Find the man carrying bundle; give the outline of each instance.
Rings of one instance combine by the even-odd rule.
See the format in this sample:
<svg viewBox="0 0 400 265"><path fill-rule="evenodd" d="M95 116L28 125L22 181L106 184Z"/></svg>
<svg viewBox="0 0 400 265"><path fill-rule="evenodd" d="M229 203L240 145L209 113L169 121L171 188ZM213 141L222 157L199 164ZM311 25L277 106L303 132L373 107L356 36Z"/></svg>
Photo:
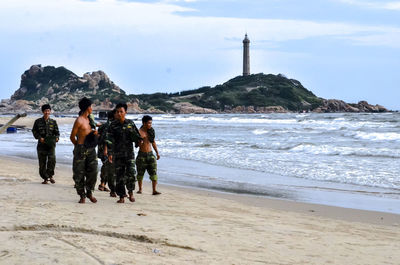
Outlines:
<svg viewBox="0 0 400 265"><path fill-rule="evenodd" d="M91 202L95 203L97 202L96 198L92 195L97 179L97 159L95 147L97 146L97 133L94 121L89 116L92 112L92 102L85 97L79 101L79 105L80 111L79 116L75 121L70 137L71 142L74 144L73 171L73 180L74 180L77 193L80 197L79 203L85 203L85 197L89 198Z"/></svg>
<svg viewBox="0 0 400 265"><path fill-rule="evenodd" d="M39 163L39 173L43 180L42 184L48 184L48 180L49 181L54 184L55 182L54 177L54 171L56 162L55 147L60 135L56 120L50 119L51 108L49 104L44 104L41 108L43 116L35 121L32 130L35 139L38 139L37 150L38 157Z"/></svg>

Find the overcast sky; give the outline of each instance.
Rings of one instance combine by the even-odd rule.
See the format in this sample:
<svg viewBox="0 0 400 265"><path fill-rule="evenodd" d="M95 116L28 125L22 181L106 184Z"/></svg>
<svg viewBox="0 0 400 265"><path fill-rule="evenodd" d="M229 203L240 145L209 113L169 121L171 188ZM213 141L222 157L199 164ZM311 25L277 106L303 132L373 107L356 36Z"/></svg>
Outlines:
<svg viewBox="0 0 400 265"><path fill-rule="evenodd" d="M81 76L86 72L102 70L118 85L128 93L174 92L193 89L203 86L220 84L242 73L242 41L247 31L250 40L251 73L280 73L297 80L319 97L341 99L351 103L366 100L372 104L380 104L392 109L400 109L400 1L356 0L187 0L144 1L110 0L0 0L0 98L9 98L19 86L21 74L33 64L63 66Z"/></svg>

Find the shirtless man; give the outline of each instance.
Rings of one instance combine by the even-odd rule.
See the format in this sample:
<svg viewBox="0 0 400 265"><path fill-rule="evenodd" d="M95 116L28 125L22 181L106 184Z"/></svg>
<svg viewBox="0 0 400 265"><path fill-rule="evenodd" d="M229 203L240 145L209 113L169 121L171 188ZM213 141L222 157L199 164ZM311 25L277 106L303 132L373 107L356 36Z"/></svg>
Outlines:
<svg viewBox="0 0 400 265"><path fill-rule="evenodd" d="M136 164L138 175L137 175L139 190L137 193L141 194L144 174L147 169L148 173L152 182L152 194L157 195L162 194L156 190L157 180L158 180L157 173L157 164L156 160L159 160L160 158L155 140L155 132L152 126L152 116L145 115L142 119L142 125L139 131L140 135L144 140L139 144L139 150L138 155L136 160ZM154 155L152 151L152 147L156 153L157 159Z"/></svg>
<svg viewBox="0 0 400 265"><path fill-rule="evenodd" d="M75 183L75 187L77 192L80 197L79 203L85 203L85 197L89 198L91 202L95 203L97 202L96 198L92 195L95 185L97 177L97 158L95 148L96 144L92 144L88 139L95 137L97 137L97 131L90 124L89 116L92 112L92 102L85 97L79 101L79 105L80 110L79 116L75 121L70 137L71 142L74 144L73 171L73 179Z"/></svg>

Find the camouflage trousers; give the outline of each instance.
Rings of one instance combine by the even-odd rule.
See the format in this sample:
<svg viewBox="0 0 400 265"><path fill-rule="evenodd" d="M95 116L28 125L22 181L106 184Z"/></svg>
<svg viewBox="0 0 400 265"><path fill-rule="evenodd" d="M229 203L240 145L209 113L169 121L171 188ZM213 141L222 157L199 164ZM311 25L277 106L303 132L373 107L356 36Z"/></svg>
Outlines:
<svg viewBox="0 0 400 265"><path fill-rule="evenodd" d="M137 179L142 182L146 169L152 181L156 181L158 180L157 173L157 162L156 158L153 153L154 152L141 152L140 150L136 159L136 165L138 174L137 175Z"/></svg>
<svg viewBox="0 0 400 265"><path fill-rule="evenodd" d="M100 176L101 183L108 184L109 189L110 187L111 192L115 192L116 191L116 187L115 172L114 164L109 162L108 159L108 157L102 157L102 165L101 169Z"/></svg>
<svg viewBox="0 0 400 265"><path fill-rule="evenodd" d="M113 158L114 160L113 162L115 167L116 181L116 192L119 197L126 197L126 193L125 186L128 191L132 193L135 188L135 180L136 182L135 173L136 175L135 168L135 161L133 157L118 157Z"/></svg>
<svg viewBox="0 0 400 265"><path fill-rule="evenodd" d="M46 180L49 178L53 177L55 168L56 162L55 148L48 148L37 145L37 152L39 163L39 173L42 178L42 179Z"/></svg>
<svg viewBox="0 0 400 265"><path fill-rule="evenodd" d="M73 179L75 183L75 187L78 195L85 195L85 188L86 190L86 194L90 195L94 189L96 183L97 177L97 166L98 166L96 153L95 148L86 148L82 145L75 145L73 153L74 154L73 161Z"/></svg>

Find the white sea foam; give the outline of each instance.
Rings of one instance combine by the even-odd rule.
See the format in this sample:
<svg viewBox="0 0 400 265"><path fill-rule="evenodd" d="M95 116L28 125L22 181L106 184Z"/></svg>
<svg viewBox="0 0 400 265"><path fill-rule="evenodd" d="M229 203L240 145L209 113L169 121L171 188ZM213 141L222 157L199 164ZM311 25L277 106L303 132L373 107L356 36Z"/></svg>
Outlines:
<svg viewBox="0 0 400 265"><path fill-rule="evenodd" d="M341 114L260 114L186 115L162 114L153 116L157 137L157 144L162 156L188 159L231 168L238 168L305 179L383 187L400 188L400 183L398 159L400 158L400 131L397 127L400 123L400 114L381 115ZM36 141L30 132L19 132L13 135L0 135L0 153L28 154L36 158ZM57 158L61 161L71 161L73 147L69 139L71 126L60 125L61 136L57 148Z"/></svg>
<svg viewBox="0 0 400 265"><path fill-rule="evenodd" d="M292 152L298 152L306 154L319 155L328 155L349 156L372 157L381 157L396 158L400 158L400 150L394 150L387 148L380 148L358 147L340 146L326 145L322 145L318 146L313 144L301 144L289 149Z"/></svg>
<svg viewBox="0 0 400 265"><path fill-rule="evenodd" d="M293 119L262 119L246 118L248 119L234 117L229 120L223 121L226 122L242 123L259 124L292 124L297 122L297 120Z"/></svg>
<svg viewBox="0 0 400 265"><path fill-rule="evenodd" d="M355 138L374 141L395 141L400 140L400 133L390 132L379 132L381 133L375 132L356 132L354 135Z"/></svg>
<svg viewBox="0 0 400 265"><path fill-rule="evenodd" d="M269 133L269 131L267 130L259 129L255 129L257 130L253 130L252 133L256 135L261 135Z"/></svg>

